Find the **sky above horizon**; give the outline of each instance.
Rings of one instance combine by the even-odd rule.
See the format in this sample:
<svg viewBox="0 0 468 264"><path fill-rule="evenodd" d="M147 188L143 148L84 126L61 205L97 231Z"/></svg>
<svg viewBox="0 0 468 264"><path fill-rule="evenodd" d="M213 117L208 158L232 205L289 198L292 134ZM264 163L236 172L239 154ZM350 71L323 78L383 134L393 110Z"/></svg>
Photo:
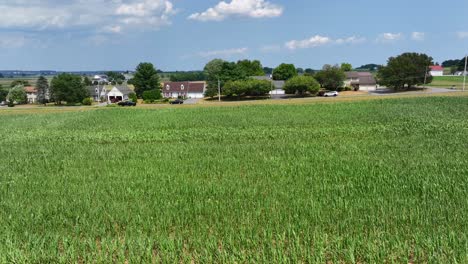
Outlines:
<svg viewBox="0 0 468 264"><path fill-rule="evenodd" d="M325 64L348 62L357 67L367 63L385 64L388 58L405 52L423 52L433 57L436 62L463 57L468 51L468 25L465 21L468 1L462 0L437 1L433 0L397 0L387 1L365 0L223 0L67 0L1 0L0 5L0 70L48 70L71 71L102 70L132 70L141 62L151 62L159 69L166 71L201 70L208 61L217 58L233 61L241 59L259 59L264 66L275 67L281 63L294 63L297 67L319 69Z"/></svg>

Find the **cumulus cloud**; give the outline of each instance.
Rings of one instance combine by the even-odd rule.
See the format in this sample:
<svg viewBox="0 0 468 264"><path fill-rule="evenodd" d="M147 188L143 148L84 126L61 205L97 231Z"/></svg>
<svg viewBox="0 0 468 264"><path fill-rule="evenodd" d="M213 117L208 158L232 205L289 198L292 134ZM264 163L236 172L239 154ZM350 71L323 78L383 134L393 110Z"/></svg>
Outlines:
<svg viewBox="0 0 468 264"><path fill-rule="evenodd" d="M401 33L383 33L379 35L377 39L378 42L392 42L397 41L403 38L403 34Z"/></svg>
<svg viewBox="0 0 468 264"><path fill-rule="evenodd" d="M85 29L89 31L119 33L133 26L137 25L141 28L148 29L155 29L170 24L170 19L175 13L171 0L72 0L68 1L48 0L4 0L0 5L0 12L3 14L0 17L0 29L20 30L23 29L40 31L43 30L51 30L75 28Z"/></svg>
<svg viewBox="0 0 468 264"><path fill-rule="evenodd" d="M312 48L333 44L356 44L363 43L367 40L365 38L356 36L351 36L349 37L334 39L326 36L316 35L308 39L300 40L291 40L285 44L286 48L293 50L299 49Z"/></svg>
<svg viewBox="0 0 468 264"><path fill-rule="evenodd" d="M458 38L463 39L468 38L468 31L461 31L457 32L457 34Z"/></svg>
<svg viewBox="0 0 468 264"><path fill-rule="evenodd" d="M244 47L242 48L228 49L222 50L218 50L199 52L197 55L201 57L231 57L237 55L245 55L248 50L249 49Z"/></svg>
<svg viewBox="0 0 468 264"><path fill-rule="evenodd" d="M423 41L425 38L425 33L423 32L413 32L411 38L414 40L419 41Z"/></svg>
<svg viewBox="0 0 468 264"><path fill-rule="evenodd" d="M240 17L263 18L277 17L282 15L283 11L283 7L264 0L233 0L229 3L222 1L215 6L210 8L203 12L199 13L194 13L187 18L194 20L203 21L221 21L227 18L236 16Z"/></svg>

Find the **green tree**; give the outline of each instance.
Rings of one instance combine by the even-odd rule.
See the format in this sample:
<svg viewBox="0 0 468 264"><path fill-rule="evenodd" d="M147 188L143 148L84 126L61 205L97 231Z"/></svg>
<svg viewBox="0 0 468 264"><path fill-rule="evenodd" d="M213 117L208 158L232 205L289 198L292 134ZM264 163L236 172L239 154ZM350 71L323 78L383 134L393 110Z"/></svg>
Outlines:
<svg viewBox="0 0 468 264"><path fill-rule="evenodd" d="M135 92L138 97L142 97L144 91L161 90L161 85L158 73L153 64L149 63L140 63L137 68L133 78L132 82L135 87Z"/></svg>
<svg viewBox="0 0 468 264"><path fill-rule="evenodd" d="M5 90L1 84L0 85L0 103L6 101L8 95L8 91L6 89Z"/></svg>
<svg viewBox="0 0 468 264"><path fill-rule="evenodd" d="M137 103L138 101L138 99L136 93L133 92L128 95L128 96L131 101Z"/></svg>
<svg viewBox="0 0 468 264"><path fill-rule="evenodd" d="M205 76L204 72L201 72L197 71L195 72L177 72L175 73L170 75L170 81L173 82L177 82L196 81L204 81L206 77Z"/></svg>
<svg viewBox="0 0 468 264"><path fill-rule="evenodd" d="M353 68L351 64L349 63L342 63L341 66L341 70L345 72L349 72L353 70Z"/></svg>
<svg viewBox="0 0 468 264"><path fill-rule="evenodd" d="M218 79L220 78L221 72L223 68L223 63L224 65L225 61L220 59L213 59L205 65L204 69L204 73L206 77L207 83L207 89L205 93L205 96L209 97L213 97L218 94Z"/></svg>
<svg viewBox="0 0 468 264"><path fill-rule="evenodd" d="M47 97L49 93L49 85L48 81L44 76L40 76L37 81L36 83L37 95L37 102L41 104L46 104L47 102Z"/></svg>
<svg viewBox="0 0 468 264"><path fill-rule="evenodd" d="M319 82L321 86L327 89L331 90L336 91L340 89L344 86L344 81L346 77L344 72L339 65L332 66L327 64L328 65L324 65L322 71L319 72L314 75L315 79Z"/></svg>
<svg viewBox="0 0 468 264"><path fill-rule="evenodd" d="M458 65L458 70L460 71L464 71L465 69L465 57L463 57L463 58L459 60Z"/></svg>
<svg viewBox="0 0 468 264"><path fill-rule="evenodd" d="M256 76L261 76L265 75L261 62L257 60L249 61L251 60L240 60L236 63L239 68L239 70L243 72L245 76L249 77Z"/></svg>
<svg viewBox="0 0 468 264"><path fill-rule="evenodd" d="M274 69L269 67L264 67L263 70L265 74L271 75L272 74Z"/></svg>
<svg viewBox="0 0 468 264"><path fill-rule="evenodd" d="M288 80L298 75L297 71L294 65L292 64L287 64L283 63L273 70L273 79L276 80Z"/></svg>
<svg viewBox="0 0 468 264"><path fill-rule="evenodd" d="M229 81L225 84L223 88L223 95L230 96L235 96L239 97L246 96L259 96L267 94L271 91L271 82L267 80L262 80L248 79L246 80Z"/></svg>
<svg viewBox="0 0 468 264"><path fill-rule="evenodd" d="M69 104L77 103L81 103L85 98L89 96L81 77L81 76L66 73L62 73L52 79L50 89L50 95L56 104L61 104L62 102L66 102Z"/></svg>
<svg viewBox="0 0 468 264"><path fill-rule="evenodd" d="M8 100L11 102L15 102L19 104L23 104L27 103L27 95L24 89L24 86L20 84L21 85L17 85L11 89L8 95Z"/></svg>
<svg viewBox="0 0 468 264"><path fill-rule="evenodd" d="M84 76L83 78L83 82L85 86L92 86L93 84L91 80L88 76Z"/></svg>
<svg viewBox="0 0 468 264"><path fill-rule="evenodd" d="M145 102L152 103L162 98L161 91L158 89L153 89L155 90L144 91L142 97Z"/></svg>
<svg viewBox="0 0 468 264"><path fill-rule="evenodd" d="M297 68L297 73L301 75L305 73L305 70L302 68Z"/></svg>
<svg viewBox="0 0 468 264"><path fill-rule="evenodd" d="M313 77L302 75L304 76L296 76L288 80L285 85L284 89L287 94L296 94L303 95L307 93L309 93L313 95L316 95L320 89L320 85Z"/></svg>
<svg viewBox="0 0 468 264"><path fill-rule="evenodd" d="M433 58L425 54L415 53L404 53L396 57L389 58L387 65L379 69L377 76L380 84L396 90L413 87L414 86L424 84L424 80L427 83L431 83L433 78L428 72L430 65L433 65Z"/></svg>

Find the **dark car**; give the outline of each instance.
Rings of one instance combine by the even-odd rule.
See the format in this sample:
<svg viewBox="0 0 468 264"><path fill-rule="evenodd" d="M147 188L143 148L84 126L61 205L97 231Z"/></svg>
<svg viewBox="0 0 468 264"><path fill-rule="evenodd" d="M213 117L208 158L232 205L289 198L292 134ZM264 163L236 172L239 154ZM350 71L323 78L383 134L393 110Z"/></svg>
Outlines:
<svg viewBox="0 0 468 264"><path fill-rule="evenodd" d="M121 101L123 102L119 102L118 105L121 106L125 107L126 106L136 106L136 103L131 101Z"/></svg>
<svg viewBox="0 0 468 264"><path fill-rule="evenodd" d="M179 99L175 100L169 103L172 104L182 104L185 102L182 100Z"/></svg>

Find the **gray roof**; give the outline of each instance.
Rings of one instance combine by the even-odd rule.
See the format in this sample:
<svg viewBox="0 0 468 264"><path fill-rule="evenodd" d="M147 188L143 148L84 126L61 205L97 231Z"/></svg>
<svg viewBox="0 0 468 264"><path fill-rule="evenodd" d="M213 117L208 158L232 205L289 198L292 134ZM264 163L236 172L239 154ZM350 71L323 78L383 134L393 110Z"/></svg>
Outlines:
<svg viewBox="0 0 468 264"><path fill-rule="evenodd" d="M116 88L124 95L128 95L134 92L134 91L129 88L129 87L125 85L120 85L122 86L113 86Z"/></svg>

